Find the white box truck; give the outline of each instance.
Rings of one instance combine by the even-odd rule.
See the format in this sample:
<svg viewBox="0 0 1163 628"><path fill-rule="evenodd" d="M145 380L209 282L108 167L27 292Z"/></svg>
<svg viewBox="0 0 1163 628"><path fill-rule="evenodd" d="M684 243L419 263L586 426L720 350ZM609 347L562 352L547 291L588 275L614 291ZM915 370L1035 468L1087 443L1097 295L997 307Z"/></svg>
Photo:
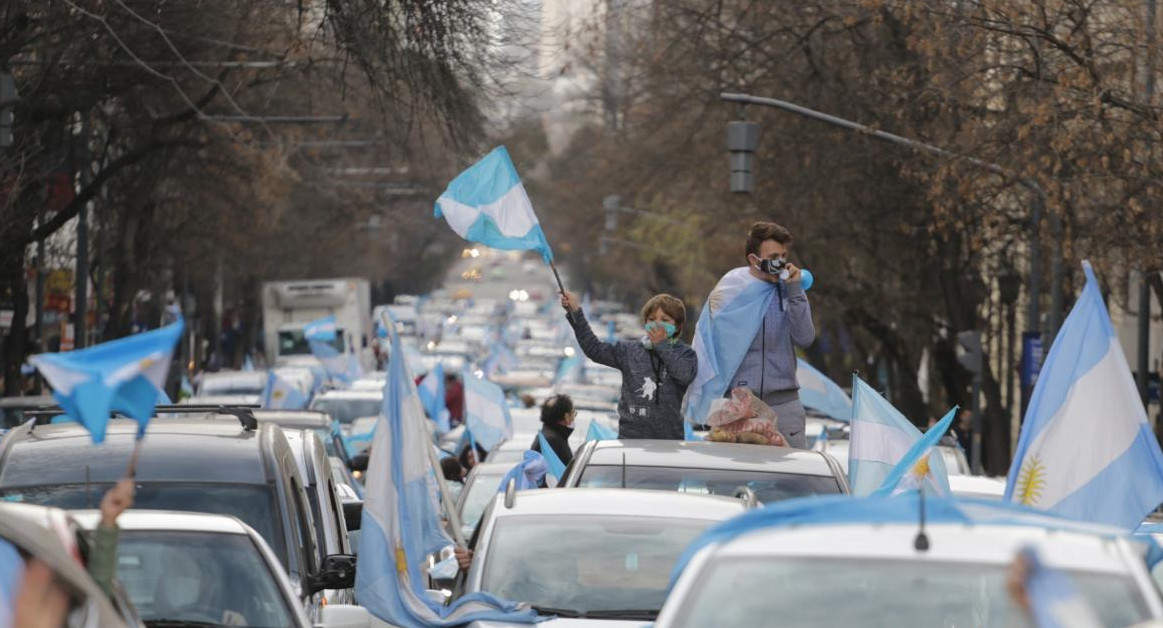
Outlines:
<svg viewBox="0 0 1163 628"><path fill-rule="evenodd" d="M341 278L335 279L280 281L263 283L262 290L264 344L268 361L275 365L294 363L312 354L303 334L305 324L333 314L336 322L338 349L345 353L356 352L365 371L373 370L375 366L374 354L370 346L374 336L371 318L370 287L368 280L360 278Z"/></svg>

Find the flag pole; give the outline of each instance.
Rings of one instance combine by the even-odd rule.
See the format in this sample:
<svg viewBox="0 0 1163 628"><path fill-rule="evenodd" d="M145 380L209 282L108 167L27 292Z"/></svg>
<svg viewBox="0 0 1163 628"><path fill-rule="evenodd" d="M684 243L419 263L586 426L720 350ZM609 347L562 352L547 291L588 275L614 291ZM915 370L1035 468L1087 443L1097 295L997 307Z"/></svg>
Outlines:
<svg viewBox="0 0 1163 628"><path fill-rule="evenodd" d="M552 270L558 286L559 288L559 292L564 295L565 291L563 284L557 269L554 263L550 262L550 266Z"/></svg>
<svg viewBox="0 0 1163 628"><path fill-rule="evenodd" d="M126 478L131 479L135 478L137 463L143 438L139 436L135 441L134 447L126 470Z"/></svg>

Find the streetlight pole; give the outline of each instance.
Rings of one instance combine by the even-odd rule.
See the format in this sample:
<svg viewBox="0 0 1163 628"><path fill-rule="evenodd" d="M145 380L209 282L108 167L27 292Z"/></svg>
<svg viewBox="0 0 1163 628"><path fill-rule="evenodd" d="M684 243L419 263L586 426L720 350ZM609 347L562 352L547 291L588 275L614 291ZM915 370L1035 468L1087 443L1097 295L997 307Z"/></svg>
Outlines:
<svg viewBox="0 0 1163 628"><path fill-rule="evenodd" d="M1031 240L1030 249L1030 268L1028 288L1027 330L1037 330L1041 328L1039 299L1041 287L1040 223L1045 212L1046 192L1033 180L1017 175L1001 165L970 156L958 154L943 148L880 130L845 119L781 100L743 94L723 92L719 95L722 101L772 107L838 127L863 135L905 147L911 150L944 158L960 160L1014 182L1029 191L1032 197L1030 221ZM1062 268L1061 247L1061 225L1059 216L1051 215L1051 227L1056 241L1054 245L1055 255L1052 264L1051 312L1048 321L1050 335L1055 334L1062 302L1061 287Z"/></svg>

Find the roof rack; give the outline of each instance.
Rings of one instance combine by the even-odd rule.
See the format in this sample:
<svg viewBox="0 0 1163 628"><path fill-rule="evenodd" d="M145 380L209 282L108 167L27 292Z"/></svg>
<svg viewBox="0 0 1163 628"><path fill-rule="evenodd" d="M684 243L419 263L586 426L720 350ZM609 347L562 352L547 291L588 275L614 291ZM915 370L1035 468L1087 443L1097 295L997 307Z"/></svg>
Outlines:
<svg viewBox="0 0 1163 628"><path fill-rule="evenodd" d="M236 417L246 432L257 430L258 423L252 412L261 406L244 404L228 405L176 405L159 404L155 408L155 416L159 414L210 413L226 414ZM32 426L49 424L52 418L65 414L64 410L57 406L26 412L23 414L32 419ZM112 416L125 418L123 413L114 412Z"/></svg>

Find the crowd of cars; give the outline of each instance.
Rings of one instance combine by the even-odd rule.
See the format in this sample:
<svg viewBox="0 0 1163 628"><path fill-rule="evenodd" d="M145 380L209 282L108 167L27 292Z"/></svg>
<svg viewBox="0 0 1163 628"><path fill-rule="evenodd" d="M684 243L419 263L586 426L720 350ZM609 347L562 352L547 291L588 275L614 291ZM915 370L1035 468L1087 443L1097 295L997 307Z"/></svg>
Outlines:
<svg viewBox="0 0 1163 628"><path fill-rule="evenodd" d="M1153 537L1039 516L999 501L1005 481L971 475L955 439L940 444L956 498L860 500L849 497L846 424L840 417L809 417L810 450L703 441L587 440L591 422L615 430L619 374L581 359L554 303L527 298L466 300L451 292L397 303L394 313L412 375L420 376L437 365L462 377L491 377L511 399L512 435L488 451L463 480L446 482L456 513L445 512L474 551L470 566L457 579L432 579L432 594L447 600L482 591L531 605L547 622L562 625L750 626L1001 627L1028 625L1006 587L1007 571L1019 549L1035 547L1046 563L1071 575L1108 628L1163 618ZM69 626L147 626L151 628L226 626L357 628L386 625L361 610L355 587L367 448L383 399L384 375L375 372L346 385L319 390L312 368L295 365L310 407L299 409L261 409L268 374L261 370L206 373L185 405L160 406L144 440L137 440L137 422L114 418L101 446L77 423L56 421L60 410L20 408L0 443L0 536L49 564L73 598ZM579 412L570 441L575 455L560 478L546 480L551 489L519 491L502 480L534 441L540 426L539 404L557 392L570 394ZM130 458L135 459L135 506L120 517L116 587L106 595L84 571L102 495L125 474ZM589 317L615 338L640 334L635 317L610 304L594 302ZM433 445L442 457L462 455L464 426L440 434L433 423ZM523 276L534 271L515 260L506 276ZM489 269L492 252L465 258Z"/></svg>

